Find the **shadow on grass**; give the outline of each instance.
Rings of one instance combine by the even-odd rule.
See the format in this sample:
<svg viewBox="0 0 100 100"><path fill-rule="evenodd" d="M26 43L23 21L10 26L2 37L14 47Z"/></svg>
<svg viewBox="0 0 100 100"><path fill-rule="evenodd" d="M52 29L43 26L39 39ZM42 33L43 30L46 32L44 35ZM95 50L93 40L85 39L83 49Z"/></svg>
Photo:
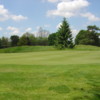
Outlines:
<svg viewBox="0 0 100 100"><path fill-rule="evenodd" d="M62 93L69 93L70 91L70 90L66 85L63 85L55 87L50 87L49 90L52 90L56 92L61 94Z"/></svg>

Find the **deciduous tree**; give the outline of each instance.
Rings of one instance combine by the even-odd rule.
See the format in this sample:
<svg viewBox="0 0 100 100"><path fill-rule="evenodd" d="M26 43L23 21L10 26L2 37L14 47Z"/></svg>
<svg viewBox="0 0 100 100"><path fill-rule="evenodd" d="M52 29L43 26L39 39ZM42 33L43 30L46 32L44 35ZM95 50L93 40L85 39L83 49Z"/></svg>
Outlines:
<svg viewBox="0 0 100 100"><path fill-rule="evenodd" d="M88 45L92 45L99 46L100 44L99 34L98 31L100 30L99 27L98 28L95 24L94 26L90 25L88 27L87 25L87 30L81 30L77 35L75 39L75 44L81 44Z"/></svg>
<svg viewBox="0 0 100 100"><path fill-rule="evenodd" d="M1 40L2 44L3 49L4 48L8 47L8 38L7 38L3 36Z"/></svg>
<svg viewBox="0 0 100 100"><path fill-rule="evenodd" d="M10 37L11 41L11 46L17 46L17 44L19 40L19 36L15 35L13 35Z"/></svg>
<svg viewBox="0 0 100 100"><path fill-rule="evenodd" d="M49 35L48 40L48 45L54 45L55 44L56 36L57 33L53 33Z"/></svg>
<svg viewBox="0 0 100 100"><path fill-rule="evenodd" d="M2 42L0 37L0 50L2 47Z"/></svg>
<svg viewBox="0 0 100 100"><path fill-rule="evenodd" d="M16 44L19 46L28 45L28 42L25 35L24 34L21 38L20 36L19 42Z"/></svg>

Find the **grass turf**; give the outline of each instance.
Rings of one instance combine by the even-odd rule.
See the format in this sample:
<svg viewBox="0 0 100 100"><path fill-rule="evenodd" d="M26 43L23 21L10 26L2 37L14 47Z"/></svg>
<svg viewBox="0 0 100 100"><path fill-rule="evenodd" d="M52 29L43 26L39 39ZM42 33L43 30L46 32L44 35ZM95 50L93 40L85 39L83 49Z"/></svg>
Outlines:
<svg viewBox="0 0 100 100"><path fill-rule="evenodd" d="M19 46L15 47L12 47L8 48L0 49L0 53L17 53L30 52L35 52L48 51L59 51L57 49L52 46ZM68 50L72 50L85 51L100 51L100 47L87 45L77 45L73 48L75 49L65 49Z"/></svg>
<svg viewBox="0 0 100 100"><path fill-rule="evenodd" d="M24 53L4 53L0 54L0 100L100 100L100 59L99 54L100 56L100 51L96 50L89 51L89 47L87 51L83 50L81 51L73 50L53 51L47 51Z"/></svg>

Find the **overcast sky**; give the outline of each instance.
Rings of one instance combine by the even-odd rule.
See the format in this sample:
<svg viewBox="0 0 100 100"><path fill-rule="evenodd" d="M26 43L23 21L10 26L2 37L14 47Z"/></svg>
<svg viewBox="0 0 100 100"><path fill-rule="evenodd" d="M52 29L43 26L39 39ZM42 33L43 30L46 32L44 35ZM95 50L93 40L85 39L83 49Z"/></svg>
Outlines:
<svg viewBox="0 0 100 100"><path fill-rule="evenodd" d="M42 28L50 31L50 33L56 32L58 28L61 24L63 17L66 17L68 22L69 22L72 33L74 37L81 29L87 29L87 26L90 25L98 25L96 26L100 27L100 0L0 0L0 37L5 36L5 37L9 37L12 35L17 35L21 36L23 33L28 32L36 34L37 30L38 32L39 27L43 27Z"/></svg>

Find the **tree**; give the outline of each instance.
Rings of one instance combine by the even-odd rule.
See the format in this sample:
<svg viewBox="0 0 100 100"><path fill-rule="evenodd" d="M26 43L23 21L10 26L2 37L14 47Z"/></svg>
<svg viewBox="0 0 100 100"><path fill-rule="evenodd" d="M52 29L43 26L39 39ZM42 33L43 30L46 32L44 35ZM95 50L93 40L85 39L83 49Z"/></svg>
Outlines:
<svg viewBox="0 0 100 100"><path fill-rule="evenodd" d="M40 27L38 32L37 33L37 38L36 36L37 44L38 45L47 45L48 43L48 37L50 32L46 30L44 30Z"/></svg>
<svg viewBox="0 0 100 100"><path fill-rule="evenodd" d="M53 33L49 35L48 40L48 45L54 45L55 44L56 36L57 33Z"/></svg>
<svg viewBox="0 0 100 100"><path fill-rule="evenodd" d="M2 48L2 43L0 38L0 48Z"/></svg>
<svg viewBox="0 0 100 100"><path fill-rule="evenodd" d="M25 36L24 34L22 37L21 36L17 44L18 46L27 45L28 45L28 42Z"/></svg>
<svg viewBox="0 0 100 100"><path fill-rule="evenodd" d="M78 44L76 45L80 44L80 42L84 37L85 32L86 34L86 30L80 30L78 34L76 36L75 40L75 44Z"/></svg>
<svg viewBox="0 0 100 100"><path fill-rule="evenodd" d="M48 30L44 30L40 27L38 32L37 33L37 37L48 37L50 33Z"/></svg>
<svg viewBox="0 0 100 100"><path fill-rule="evenodd" d="M17 44L19 40L19 36L15 35L13 35L10 37L11 41L11 46L17 46Z"/></svg>
<svg viewBox="0 0 100 100"><path fill-rule="evenodd" d="M46 37L44 37L42 41L42 45L46 46L47 44L48 46L48 38Z"/></svg>
<svg viewBox="0 0 100 100"><path fill-rule="evenodd" d="M62 24L57 33L57 38L56 39L55 46L59 49L69 48L73 48L74 46L73 42L72 41L73 38L72 37L71 30L70 30L68 22L67 23L66 18L64 18L62 22Z"/></svg>
<svg viewBox="0 0 100 100"><path fill-rule="evenodd" d="M8 47L8 38L7 38L3 36L1 40L2 44L3 49L4 48Z"/></svg>
<svg viewBox="0 0 100 100"><path fill-rule="evenodd" d="M29 37L30 45L35 45L35 39L36 41L34 34L31 34Z"/></svg>
<svg viewBox="0 0 100 100"><path fill-rule="evenodd" d="M34 34L26 32L26 33L23 34L23 36L25 36L28 42L28 45L35 45L35 38Z"/></svg>
<svg viewBox="0 0 100 100"><path fill-rule="evenodd" d="M95 26L97 25L91 26L92 25L88 26L87 25L87 30L81 30L77 35L75 39L75 44L79 44L90 45L99 46L100 45L99 41L100 43L99 35L100 34L96 32L100 30L99 27Z"/></svg>
<svg viewBox="0 0 100 100"><path fill-rule="evenodd" d="M23 37L26 37L27 43L27 45L30 45L29 36L30 38L31 34L27 32L23 34Z"/></svg>
<svg viewBox="0 0 100 100"><path fill-rule="evenodd" d="M90 31L96 31L94 32L100 31L100 28L95 25L91 26L93 25L89 25L88 27L87 25L87 30Z"/></svg>
<svg viewBox="0 0 100 100"><path fill-rule="evenodd" d="M86 31L83 37L83 39L78 43L86 45L92 45L99 46L99 40L98 36L93 32L95 31L89 32L91 31Z"/></svg>

